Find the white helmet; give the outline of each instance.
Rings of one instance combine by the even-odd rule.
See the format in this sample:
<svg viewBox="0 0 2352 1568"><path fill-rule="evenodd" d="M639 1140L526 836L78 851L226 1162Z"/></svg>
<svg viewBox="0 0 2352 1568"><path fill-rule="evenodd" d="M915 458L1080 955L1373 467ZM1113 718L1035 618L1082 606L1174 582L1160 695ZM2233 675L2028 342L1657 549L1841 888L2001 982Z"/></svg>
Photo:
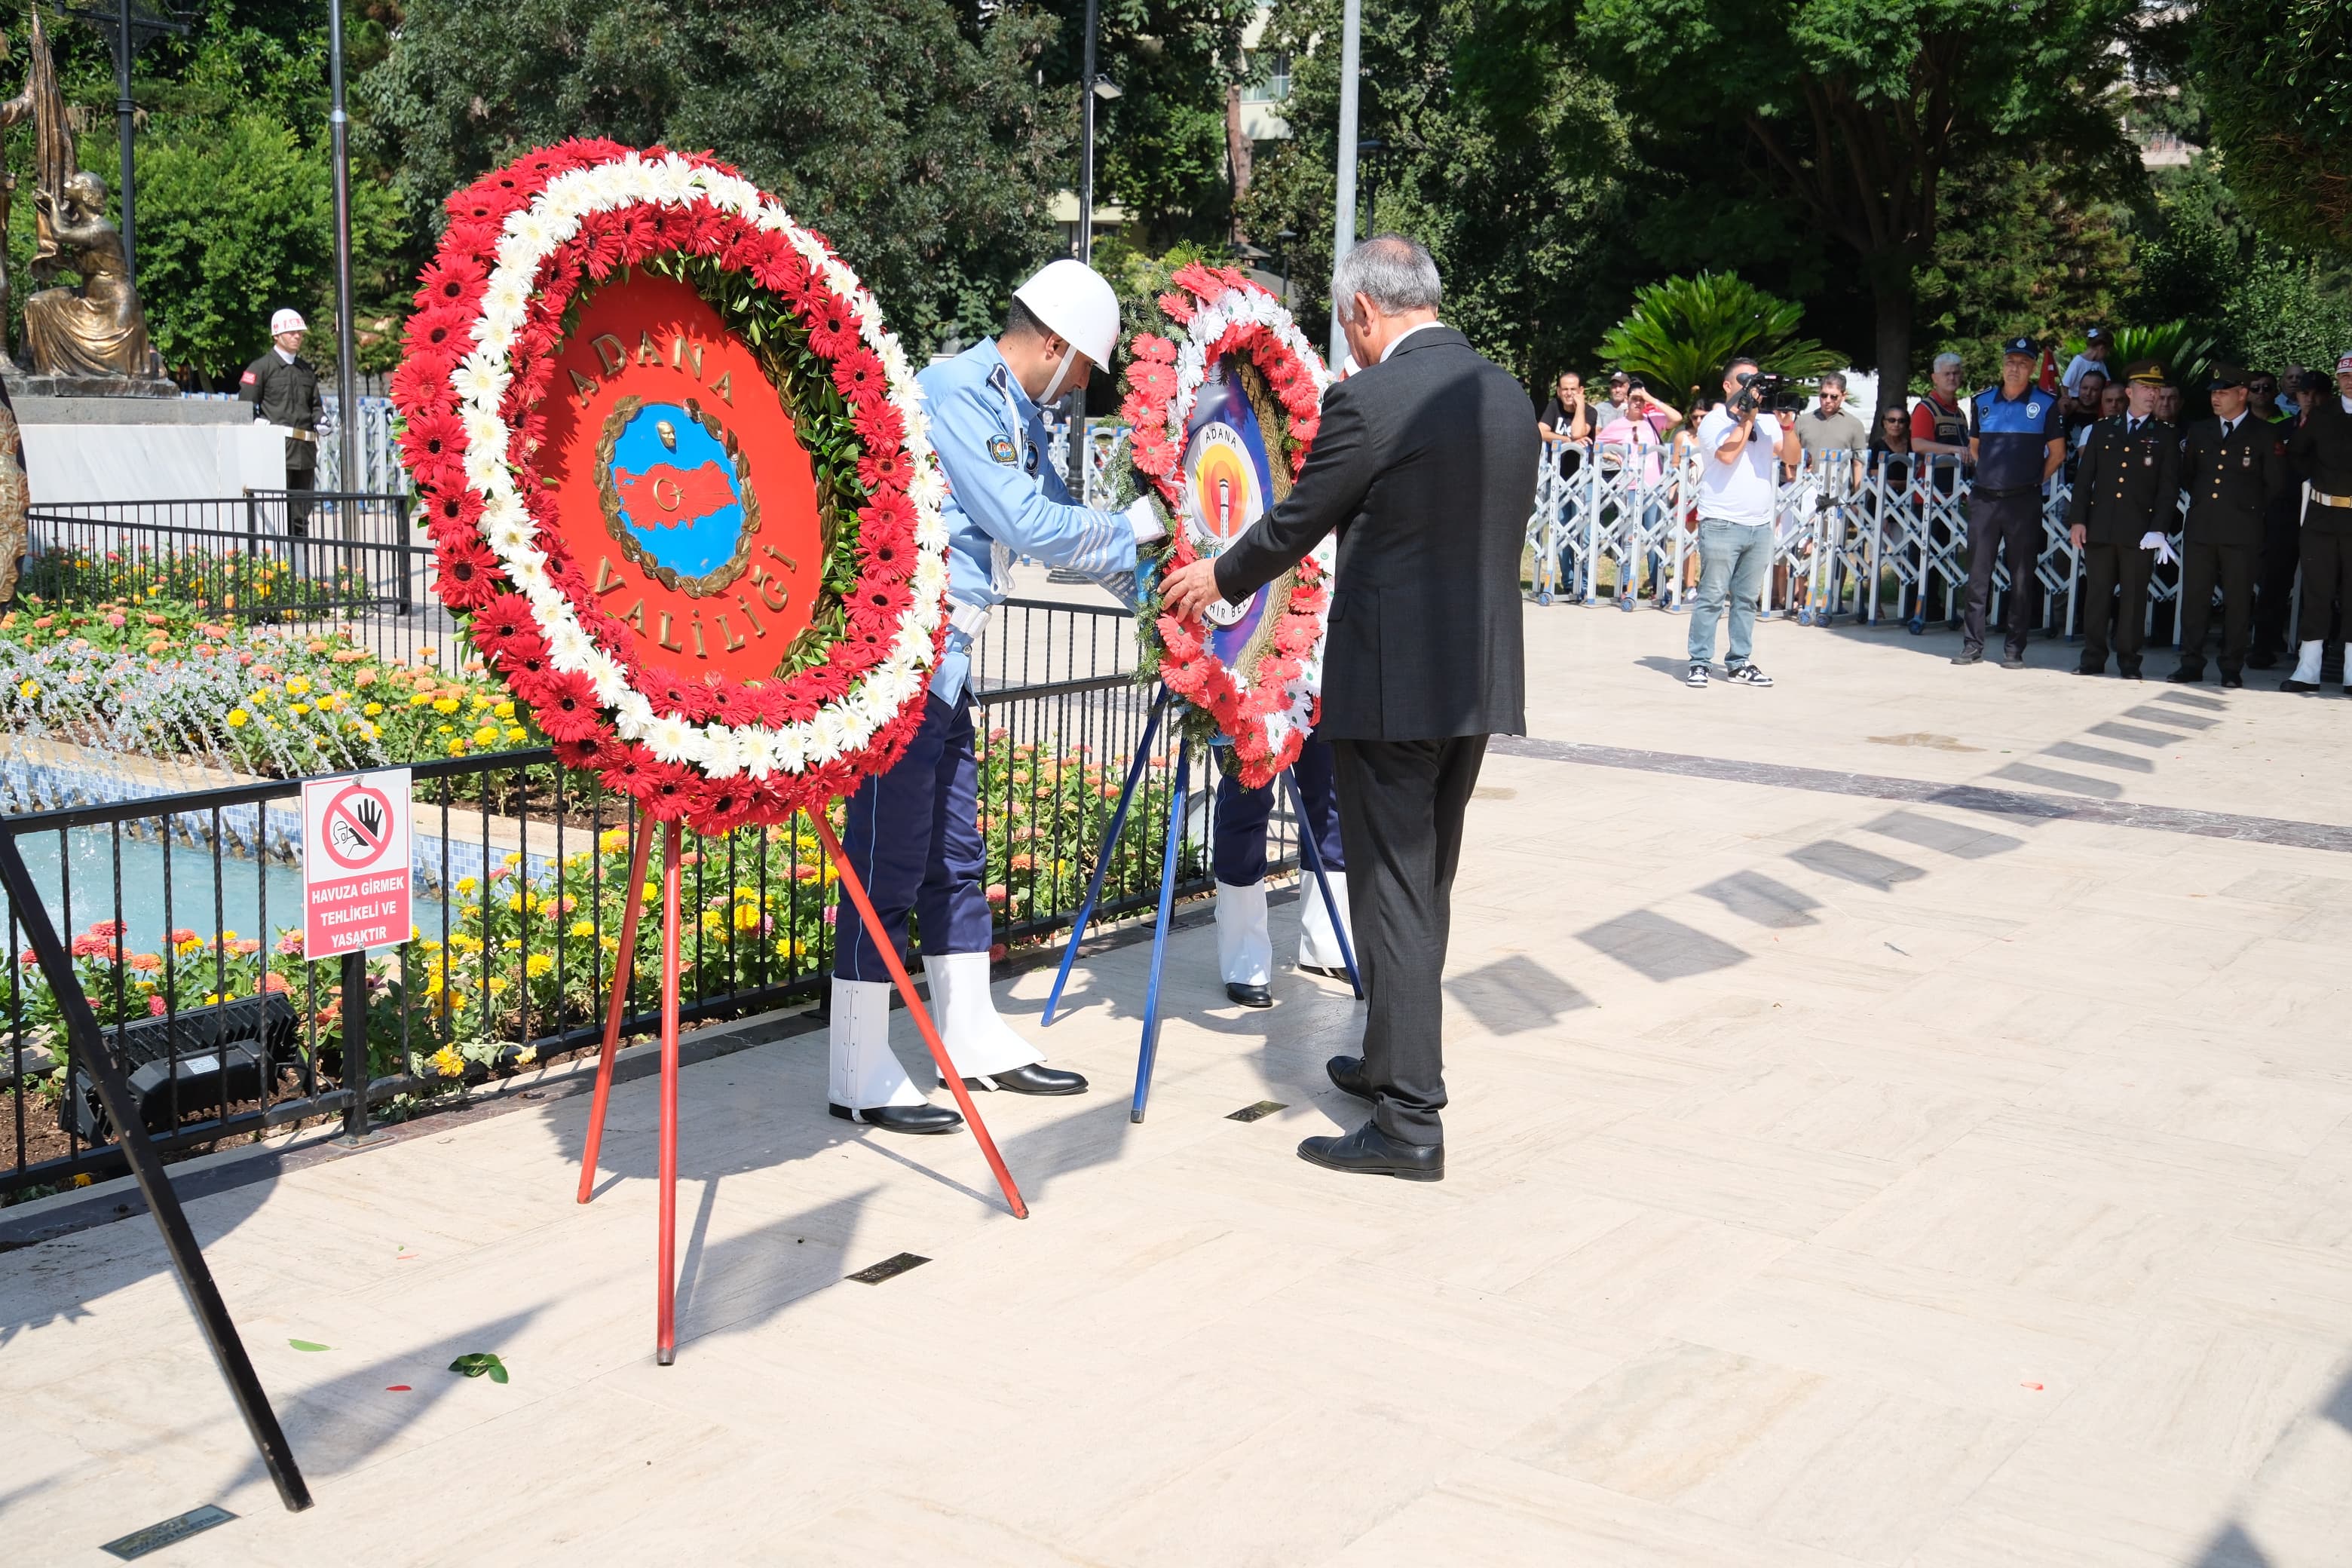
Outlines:
<svg viewBox="0 0 2352 1568"><path fill-rule="evenodd" d="M1086 264L1066 258L1049 263L1014 291L1014 296L1046 327L1067 341L1095 365L1108 368L1114 355L1120 325L1118 299L1112 286Z"/></svg>
<svg viewBox="0 0 2352 1568"><path fill-rule="evenodd" d="M301 315L292 309L282 308L275 311L270 321L269 332L272 337L289 331L302 332L307 331L307 324Z"/></svg>

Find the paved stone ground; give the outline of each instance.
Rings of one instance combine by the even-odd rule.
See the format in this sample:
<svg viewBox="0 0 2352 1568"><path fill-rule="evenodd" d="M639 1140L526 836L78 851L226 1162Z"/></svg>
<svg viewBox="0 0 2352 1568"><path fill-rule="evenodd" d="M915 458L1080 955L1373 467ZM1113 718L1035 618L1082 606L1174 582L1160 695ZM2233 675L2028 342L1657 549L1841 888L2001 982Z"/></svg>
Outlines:
<svg viewBox="0 0 2352 1568"><path fill-rule="evenodd" d="M1345 989L1286 973L1266 1015L1221 1006L1208 931L1180 934L1150 1119L1126 1117L1146 946L1088 962L1052 1051L1099 1085L1076 1101L983 1103L1035 1210L1025 1225L1003 1213L971 1142L860 1136L824 1116L822 1036L800 1035L685 1073L683 1343L676 1367L652 1364L652 1082L619 1091L600 1200L570 1203L585 1100L565 1098L199 1200L191 1211L320 1501L301 1517L278 1510L143 1222L106 1226L0 1258L0 1554L12 1563L104 1562L98 1542L209 1500L243 1517L151 1560L188 1564L593 1563L1223 1565L2283 1565L2352 1562L2352 1099L2343 955L2352 927L2352 702L2075 679L2071 648L2037 643L2031 670L1948 667L1953 638L1766 626L1758 651L1779 689L1684 690L1680 618L1530 608L1533 736L1492 759L1473 816L1449 970L1450 1178L1434 1187L1339 1176L1297 1163L1295 1141L1357 1120L1320 1071L1357 1028ZM933 1261L877 1286L844 1278L903 1249ZM478 1349L505 1357L506 1387L442 1370ZM1008 986L1004 1006L1034 1026L1046 974ZM1286 1109L1247 1124L1227 1113L1266 1099Z"/></svg>

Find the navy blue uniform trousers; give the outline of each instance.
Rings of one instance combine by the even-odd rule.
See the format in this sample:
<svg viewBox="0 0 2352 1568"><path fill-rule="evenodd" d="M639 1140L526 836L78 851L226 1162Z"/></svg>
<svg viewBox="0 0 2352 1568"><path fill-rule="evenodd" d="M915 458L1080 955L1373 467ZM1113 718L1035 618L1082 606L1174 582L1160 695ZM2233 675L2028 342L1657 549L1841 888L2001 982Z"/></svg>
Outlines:
<svg viewBox="0 0 2352 1568"><path fill-rule="evenodd" d="M985 867L984 845L978 822L973 712L968 695L952 703L929 696L922 722L902 759L887 773L867 777L848 803L842 843L851 865L863 882L894 948L906 954L909 911L919 919L925 952L936 956L991 950L992 924L981 881ZM854 981L888 981L885 960L851 903L845 887L836 905L835 976Z"/></svg>
<svg viewBox="0 0 2352 1568"><path fill-rule="evenodd" d="M1237 771L1223 771L1218 786L1212 865L1217 882L1237 887L1254 887L1265 878L1266 865L1266 828L1280 780L1255 791L1241 784ZM1331 750L1327 744L1309 736L1294 765L1306 819L1327 872L1335 875L1345 870Z"/></svg>

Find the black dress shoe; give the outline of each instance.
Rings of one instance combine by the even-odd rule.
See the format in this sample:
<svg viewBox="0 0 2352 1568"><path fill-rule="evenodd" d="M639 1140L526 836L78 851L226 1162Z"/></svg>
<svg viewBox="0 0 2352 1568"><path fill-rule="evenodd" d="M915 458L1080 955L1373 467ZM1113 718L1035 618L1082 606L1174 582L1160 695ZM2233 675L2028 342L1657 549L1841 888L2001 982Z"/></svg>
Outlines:
<svg viewBox="0 0 2352 1568"><path fill-rule="evenodd" d="M2076 667L2075 673L2080 676L2090 677L2096 677L2105 675L2104 664L2095 668L2085 665Z"/></svg>
<svg viewBox="0 0 2352 1568"><path fill-rule="evenodd" d="M2167 679L2172 683L2193 684L2202 683L2202 666L2184 665L2174 671Z"/></svg>
<svg viewBox="0 0 2352 1568"><path fill-rule="evenodd" d="M2118 668L2118 679L2137 681L2143 679L2142 671L2139 667L2135 666L2127 668Z"/></svg>
<svg viewBox="0 0 2352 1568"><path fill-rule="evenodd" d="M1319 976L1325 978L1347 981L1349 977L1346 967L1317 965L1301 963L1296 966L1299 973Z"/></svg>
<svg viewBox="0 0 2352 1568"><path fill-rule="evenodd" d="M2267 670L2276 668L2279 662L2278 656L2257 653L2247 660L2247 668L2258 670Z"/></svg>
<svg viewBox="0 0 2352 1568"><path fill-rule="evenodd" d="M1089 1086L1086 1078L1075 1072L1051 1068L1038 1064L1029 1064L989 1076L963 1079L963 1086L970 1090L999 1090L1034 1096L1065 1096L1084 1093Z"/></svg>
<svg viewBox="0 0 2352 1568"><path fill-rule="evenodd" d="M1433 1182L1444 1179L1444 1145L1413 1145L1390 1138L1370 1121L1351 1133L1305 1139L1297 1147L1301 1159L1327 1168L1360 1173L1390 1175L1402 1180Z"/></svg>
<svg viewBox="0 0 2352 1568"><path fill-rule="evenodd" d="M2281 681L2280 691L2291 693L2309 693L2318 691L2321 688L2319 683L2302 681L2290 677Z"/></svg>
<svg viewBox="0 0 2352 1568"><path fill-rule="evenodd" d="M1981 662L1983 656L1981 648L1964 648L1960 653L1951 657L1949 663L1958 666L1971 665Z"/></svg>
<svg viewBox="0 0 2352 1568"><path fill-rule="evenodd" d="M1365 1078L1362 1059L1357 1057L1336 1056L1327 1060L1327 1073L1332 1083L1343 1092L1370 1103L1376 1102L1376 1094Z"/></svg>
<svg viewBox="0 0 2352 1568"><path fill-rule="evenodd" d="M1230 1001L1243 1007L1257 1009L1269 1008L1274 1005L1270 991L1265 985L1238 983L1226 983L1225 991Z"/></svg>
<svg viewBox="0 0 2352 1568"><path fill-rule="evenodd" d="M2233 673L2222 675L2221 683L2223 688L2235 689L2243 688L2244 682L2240 675Z"/></svg>
<svg viewBox="0 0 2352 1568"><path fill-rule="evenodd" d="M958 1111L925 1104L904 1106L884 1106L855 1110L835 1102L828 1105L829 1113L835 1118L891 1131L912 1134L942 1134L951 1132L962 1125L962 1119Z"/></svg>

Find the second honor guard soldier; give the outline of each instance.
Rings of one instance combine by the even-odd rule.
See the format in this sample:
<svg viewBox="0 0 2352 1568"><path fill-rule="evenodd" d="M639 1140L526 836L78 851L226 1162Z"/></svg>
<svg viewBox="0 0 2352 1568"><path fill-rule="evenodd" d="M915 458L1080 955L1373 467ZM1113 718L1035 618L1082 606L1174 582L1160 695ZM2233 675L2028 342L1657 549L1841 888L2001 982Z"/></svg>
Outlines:
<svg viewBox="0 0 2352 1568"><path fill-rule="evenodd" d="M2281 433L2250 409L2246 373L2235 364L2216 363L2208 384L2215 416L2197 422L2189 430L2181 482L2189 496L2180 589L2180 664L2169 679L2190 684L2202 679L2212 591L2218 582L2223 595L2223 637L2219 668L2224 688L2240 688L2251 641L2254 575L2264 536L2264 517L2270 503L2287 488L2289 473Z"/></svg>
<svg viewBox="0 0 2352 1568"><path fill-rule="evenodd" d="M2158 393L2166 379L2162 367L2143 359L2125 368L2129 412L2095 426L2083 449L2069 509L2070 538L2084 557L2086 583L2081 620L2084 641L2078 672L2087 675L2104 674L2108 652L2108 616L2115 616L2114 647L2120 677L2140 679L2147 585L2158 555L2169 556L2168 534L2179 509L2179 432L2154 416Z"/></svg>
<svg viewBox="0 0 2352 1568"><path fill-rule="evenodd" d="M1213 854L1219 964L1228 998L1242 1007L1271 1007L1272 947L1264 880L1266 862L1266 827L1280 783L1278 779L1262 789L1247 789L1230 767L1219 779ZM1309 736L1292 769L1306 817L1299 831L1312 835L1343 928L1348 917L1345 859L1340 839L1333 755L1328 745ZM1300 969L1344 976L1347 963L1316 878L1305 869L1302 856Z"/></svg>
<svg viewBox="0 0 2352 1568"><path fill-rule="evenodd" d="M1051 464L1040 410L1110 363L1119 334L1119 310L1111 285L1081 263L1066 258L1050 263L1015 291L1003 333L920 374L933 443L950 490L941 513L950 533L950 635L929 689L923 722L901 760L887 773L867 778L847 803L844 847L895 945L904 949L908 912L919 916L933 1018L967 1086L1042 1095L1079 1094L1087 1085L1079 1074L1044 1068L1042 1055L996 1015L990 988L992 919L982 884L985 851L979 824L970 657L1019 554L1077 570L1129 599L1139 545L1164 537L1165 527L1147 497L1121 514L1076 504ZM928 1104L888 1046L889 971L844 890L835 913L838 945L831 991L829 1110L834 1116L903 1132L946 1133L961 1124L956 1111Z"/></svg>
<svg viewBox="0 0 2352 1568"><path fill-rule="evenodd" d="M314 490L318 447L317 436L324 412L317 372L299 355L307 330L305 320L292 309L278 309L269 323L274 345L244 370L238 395L254 405L257 419L288 429L285 459L286 488L290 493ZM311 504L305 496L289 495L288 532L298 537L305 536Z"/></svg>
<svg viewBox="0 0 2352 1568"><path fill-rule="evenodd" d="M2347 615L2352 615L2352 352L2341 356L2336 367L2336 395L2321 395L2289 440L2289 457L2309 484L2302 516L2300 546L2302 589L2296 630L2298 644L2296 669L2281 686L2282 691L2308 692L2320 689L2322 656L2335 602L2340 599Z"/></svg>

